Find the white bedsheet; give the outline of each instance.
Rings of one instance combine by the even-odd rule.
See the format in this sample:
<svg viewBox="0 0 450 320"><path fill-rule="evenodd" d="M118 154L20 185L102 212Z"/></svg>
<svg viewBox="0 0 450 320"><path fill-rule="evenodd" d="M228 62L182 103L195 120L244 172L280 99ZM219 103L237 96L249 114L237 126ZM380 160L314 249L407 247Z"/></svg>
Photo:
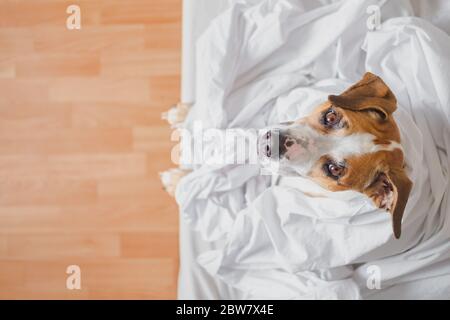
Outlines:
<svg viewBox="0 0 450 320"><path fill-rule="evenodd" d="M237 3L215 20L197 43L196 103L185 125L190 129L195 120L203 120L204 127L227 128L260 128L279 121L290 120L305 114L329 93L338 93L349 84L358 80L366 70L381 76L397 96L399 108L395 115L400 126L414 187L405 213L401 240L393 240L389 218L385 213L375 209L367 198L354 192L332 193L320 190L325 195L320 199L312 198L303 192L318 187L301 178L285 178L281 181L260 175L258 165L195 166L195 171L183 179L177 189L176 197L181 209L182 233L180 278L193 280L180 283L180 298L390 298L450 298L449 186L450 60L450 39L447 34L422 19L406 17L412 14L412 6L406 1L388 2L383 5L381 1L345 1L313 8L298 1L261 1L255 5ZM366 27L366 7L378 3L381 8L383 25L379 31L369 32ZM371 265L379 269L381 289L369 290L366 284ZM193 245L200 254L197 264L182 255L191 254ZM211 280L219 284L215 287L208 285Z"/></svg>

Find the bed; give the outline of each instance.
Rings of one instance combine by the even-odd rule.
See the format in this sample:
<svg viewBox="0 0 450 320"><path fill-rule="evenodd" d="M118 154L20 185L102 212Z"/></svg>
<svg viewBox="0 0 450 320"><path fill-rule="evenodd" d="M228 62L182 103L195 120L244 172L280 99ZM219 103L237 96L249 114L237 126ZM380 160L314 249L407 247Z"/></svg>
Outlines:
<svg viewBox="0 0 450 320"><path fill-rule="evenodd" d="M217 276L200 265L198 258L203 252L216 252L225 245L225 240L221 238L205 241L201 233L194 230L185 217L186 213L180 208L180 236L179 240L180 256L180 265L178 283L178 299L238 299L267 298L267 296L260 296L253 294L249 291L241 290L238 285L232 285L222 277ZM257 3L262 1L204 0L184 0L183 5L183 28L182 61L181 102L188 104L196 104L196 83L198 83L196 57L196 41L210 25L211 21L236 3ZM416 277L404 277L401 281L387 285L381 290L368 290L359 295L358 298L377 299L405 299L450 298L450 267L449 259L441 259L439 263L432 264L428 267L421 268L418 272L427 275ZM430 22L448 34L450 30L450 4L446 1L418 1L403 1L404 8ZM299 0L298 2L305 11L317 9L320 5L339 7L340 1L322 1L316 2ZM385 5L383 1L367 1L366 7L371 4ZM354 298L350 295L337 295L330 298ZM327 298L327 295L312 295L305 298ZM273 298L286 298L282 294Z"/></svg>

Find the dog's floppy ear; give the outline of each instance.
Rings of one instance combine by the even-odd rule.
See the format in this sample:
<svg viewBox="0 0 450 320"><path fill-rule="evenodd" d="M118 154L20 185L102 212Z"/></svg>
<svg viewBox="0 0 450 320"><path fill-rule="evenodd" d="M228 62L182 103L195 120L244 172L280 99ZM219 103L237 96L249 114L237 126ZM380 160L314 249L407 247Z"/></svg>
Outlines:
<svg viewBox="0 0 450 320"><path fill-rule="evenodd" d="M389 88L383 81L381 78L369 72L366 72L362 79L358 82L339 95L330 95L328 98L332 104L342 108L358 111L365 111L372 110L377 112L384 120L397 109L397 101L395 96Z"/></svg>
<svg viewBox="0 0 450 320"><path fill-rule="evenodd" d="M378 174L372 184L363 192L370 197L379 208L384 209L390 213L392 218L393 233L396 238L400 238L401 232L401 226L403 214L407 203L412 186L412 182L407 176L403 168L390 170L388 172Z"/></svg>

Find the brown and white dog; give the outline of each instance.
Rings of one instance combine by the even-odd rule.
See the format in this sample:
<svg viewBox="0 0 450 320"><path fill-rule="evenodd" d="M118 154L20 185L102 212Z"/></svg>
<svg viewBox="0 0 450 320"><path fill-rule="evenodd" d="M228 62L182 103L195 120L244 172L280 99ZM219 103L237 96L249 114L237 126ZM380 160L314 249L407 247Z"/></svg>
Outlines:
<svg viewBox="0 0 450 320"><path fill-rule="evenodd" d="M264 131L258 138L258 153L262 163L275 164L279 175L297 175L309 178L331 191L353 190L364 194L371 198L376 206L391 213L394 234L396 238L400 238L402 217L412 187L412 183L405 172L404 156L401 144L399 130L392 115L397 106L396 98L381 78L370 73L366 73L363 78L340 95L330 95L327 101L320 105L308 116L289 123L283 123ZM182 175L172 175L173 179L166 183L166 188L173 191Z"/></svg>
<svg viewBox="0 0 450 320"><path fill-rule="evenodd" d="M319 106L308 116L289 123L284 123L270 129L258 137L258 152L263 163L276 164L280 175L297 175L309 178L331 191L354 190L362 193L371 198L377 207L384 209L392 215L393 230L396 238L400 238L402 217L408 199L412 184L405 171L405 165L399 130L392 115L397 106L396 98L382 79L370 73L366 73L363 78L340 95L330 95L327 101Z"/></svg>

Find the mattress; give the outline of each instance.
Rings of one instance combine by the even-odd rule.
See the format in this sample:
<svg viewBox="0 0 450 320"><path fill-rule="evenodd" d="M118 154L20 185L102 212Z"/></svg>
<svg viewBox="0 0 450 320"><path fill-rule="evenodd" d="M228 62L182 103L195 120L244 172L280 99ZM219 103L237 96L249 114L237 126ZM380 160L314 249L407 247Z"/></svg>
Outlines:
<svg viewBox="0 0 450 320"><path fill-rule="evenodd" d="M184 217L183 212L180 212L180 265L178 283L178 299L243 299L247 298L245 293L228 285L221 280L208 273L198 262L198 258L201 253L215 250L224 246L223 240L211 241L205 241L199 232L193 230ZM213 19L226 10L236 2L246 2L244 1L222 0L184 0L183 5L182 85L181 90L182 103L196 103L196 90L195 85L197 67L195 63L196 51L196 41L208 27ZM440 283L449 283L450 277L439 275L430 280L418 280L397 284L386 290L375 292L367 297L375 299L407 298L414 299L433 298L436 294L435 287ZM450 32L450 19L448 14L450 7L449 1L423 1L417 0L404 2L411 7L415 15L424 18L448 33ZM308 1L300 1L306 7L318 6ZM323 5L333 1L322 1ZM420 293L413 288L421 288ZM254 4L259 1L250 1Z"/></svg>

